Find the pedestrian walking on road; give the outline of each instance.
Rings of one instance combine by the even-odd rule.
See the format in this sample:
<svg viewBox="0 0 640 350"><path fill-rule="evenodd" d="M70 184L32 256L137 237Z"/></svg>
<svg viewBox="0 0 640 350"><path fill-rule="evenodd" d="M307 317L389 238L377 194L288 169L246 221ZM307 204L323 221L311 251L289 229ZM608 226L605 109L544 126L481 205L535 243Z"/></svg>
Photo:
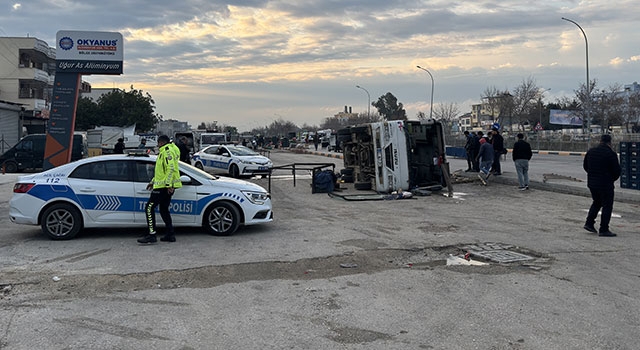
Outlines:
<svg viewBox="0 0 640 350"><path fill-rule="evenodd" d="M528 177L529 162L532 156L532 151L529 143L524 140L524 135L521 133L517 133L517 140L513 147L512 156L518 177L519 189L524 191L529 189L529 175Z"/></svg>
<svg viewBox="0 0 640 350"><path fill-rule="evenodd" d="M612 148L611 142L612 142L611 136L606 134L601 136L601 140L599 145L588 150L583 161L583 167L587 174L587 185L590 191L593 200L586 219L584 229L593 233L598 232L599 236L608 237L613 237L617 235L609 230L609 224L612 212L614 199L614 182L620 177L621 169L616 152ZM595 219L601 209L599 232L595 228Z"/></svg>
<svg viewBox="0 0 640 350"><path fill-rule="evenodd" d="M487 181L490 175L491 168L494 161L494 153L493 146L486 140L488 139L484 137L479 141L481 145L478 154L477 159L479 162L480 171L478 176L484 185L487 185Z"/></svg>
<svg viewBox="0 0 640 350"><path fill-rule="evenodd" d="M319 137L317 131L313 136L313 142L315 147L315 151L319 150L318 149L319 141Z"/></svg>

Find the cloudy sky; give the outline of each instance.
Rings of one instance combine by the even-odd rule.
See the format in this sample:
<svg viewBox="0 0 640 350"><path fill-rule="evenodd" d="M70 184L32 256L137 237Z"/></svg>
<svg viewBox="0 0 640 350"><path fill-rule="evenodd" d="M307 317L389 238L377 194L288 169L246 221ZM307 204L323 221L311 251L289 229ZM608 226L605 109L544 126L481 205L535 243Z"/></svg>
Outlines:
<svg viewBox="0 0 640 350"><path fill-rule="evenodd" d="M165 117L188 121L195 127L201 122L217 121L244 130L266 125L279 118L299 124L319 125L325 119L351 105L353 112L367 112L368 99L365 89L374 101L389 91L404 105L410 120L420 111L430 114L431 78L416 65L429 69L435 79L434 103L456 103L462 113L470 111L471 104L478 103L485 88L512 89L531 76L541 88L550 89L544 96L548 102L562 96L571 96L586 79L584 37L577 26L560 18L566 17L575 21L585 30L589 45L589 73L601 90L617 83L622 85L640 81L640 37L638 30L640 11L637 1L503 0L452 1L448 0L244 0L233 1L201 0L32 0L19 2L0 0L0 36L31 36L44 40L54 48L57 30L116 31L124 35L124 74L120 76L85 76L93 87L118 87L128 90L131 85L150 93L156 102L157 112Z"/></svg>

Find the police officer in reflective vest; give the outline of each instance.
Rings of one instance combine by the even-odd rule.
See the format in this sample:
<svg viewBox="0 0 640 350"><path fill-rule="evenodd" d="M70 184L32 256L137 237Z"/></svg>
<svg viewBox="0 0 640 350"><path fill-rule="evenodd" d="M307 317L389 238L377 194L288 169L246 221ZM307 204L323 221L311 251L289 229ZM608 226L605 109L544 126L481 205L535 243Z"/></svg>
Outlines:
<svg viewBox="0 0 640 350"><path fill-rule="evenodd" d="M180 151L178 147L172 143L167 135L160 135L157 140L159 148L158 154L154 171L154 177L147 186L147 190L152 190L150 197L145 207L145 211L149 233L136 241L142 244L151 244L157 242L156 233L156 226L155 209L158 205L161 217L165 224L166 232L160 241L171 242L176 242L170 213L169 209L172 195L176 189L182 187L180 179L179 167Z"/></svg>

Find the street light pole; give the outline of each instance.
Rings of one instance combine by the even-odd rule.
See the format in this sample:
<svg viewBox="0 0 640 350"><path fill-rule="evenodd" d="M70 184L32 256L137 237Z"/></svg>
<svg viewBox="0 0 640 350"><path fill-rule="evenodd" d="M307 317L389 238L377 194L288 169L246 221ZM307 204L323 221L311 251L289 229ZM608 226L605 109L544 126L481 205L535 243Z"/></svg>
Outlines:
<svg viewBox="0 0 640 350"><path fill-rule="evenodd" d="M433 104L434 86L434 80L432 74L426 69L420 66L415 66L419 69L423 70L428 73L431 79L431 93L430 112L430 119L434 119L432 118L433 110Z"/></svg>
<svg viewBox="0 0 640 350"><path fill-rule="evenodd" d="M590 132L591 122L590 118L591 98L590 90L591 91L589 76L589 71L588 48L588 42L586 34L580 25L576 22L568 18L562 17L562 20L568 21L574 24L579 28L583 35L585 40L586 58L586 85L585 85L587 97L585 115L587 119L587 150L589 147L591 137Z"/></svg>
<svg viewBox="0 0 640 350"><path fill-rule="evenodd" d="M358 85L356 85L356 89L357 88L364 90L367 94L368 98L368 103L367 108L368 106L367 118L371 117L370 116L370 110L371 102L370 95L367 89L364 88Z"/></svg>

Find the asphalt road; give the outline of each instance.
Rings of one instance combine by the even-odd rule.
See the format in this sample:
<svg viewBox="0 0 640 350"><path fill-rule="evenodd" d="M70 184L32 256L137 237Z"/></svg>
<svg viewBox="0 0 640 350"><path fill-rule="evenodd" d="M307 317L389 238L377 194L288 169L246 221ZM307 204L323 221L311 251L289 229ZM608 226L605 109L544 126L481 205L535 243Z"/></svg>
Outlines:
<svg viewBox="0 0 640 350"><path fill-rule="evenodd" d="M13 175L0 175L0 253L0 349L634 349L638 348L640 264L640 218L637 204L615 202L612 229L619 237L601 238L582 230L589 198L533 189L524 193L509 185L480 186L479 182L456 183L453 199L436 193L414 199L347 202L324 194L311 194L309 175L300 171L295 186L287 171L274 174L271 191L276 219L270 224L244 228L232 237L212 237L196 230L179 230L176 243L139 246L134 241L142 231L90 230L71 241L50 242L37 228L10 224L7 215ZM524 253L532 260L476 266L447 265L448 258L471 252L509 258ZM270 154L276 165L299 162L342 162L319 156L275 151ZM554 165L558 170L577 158L565 157ZM357 193L346 184L343 194ZM266 187L268 179L251 179ZM472 261L488 262L473 254Z"/></svg>

